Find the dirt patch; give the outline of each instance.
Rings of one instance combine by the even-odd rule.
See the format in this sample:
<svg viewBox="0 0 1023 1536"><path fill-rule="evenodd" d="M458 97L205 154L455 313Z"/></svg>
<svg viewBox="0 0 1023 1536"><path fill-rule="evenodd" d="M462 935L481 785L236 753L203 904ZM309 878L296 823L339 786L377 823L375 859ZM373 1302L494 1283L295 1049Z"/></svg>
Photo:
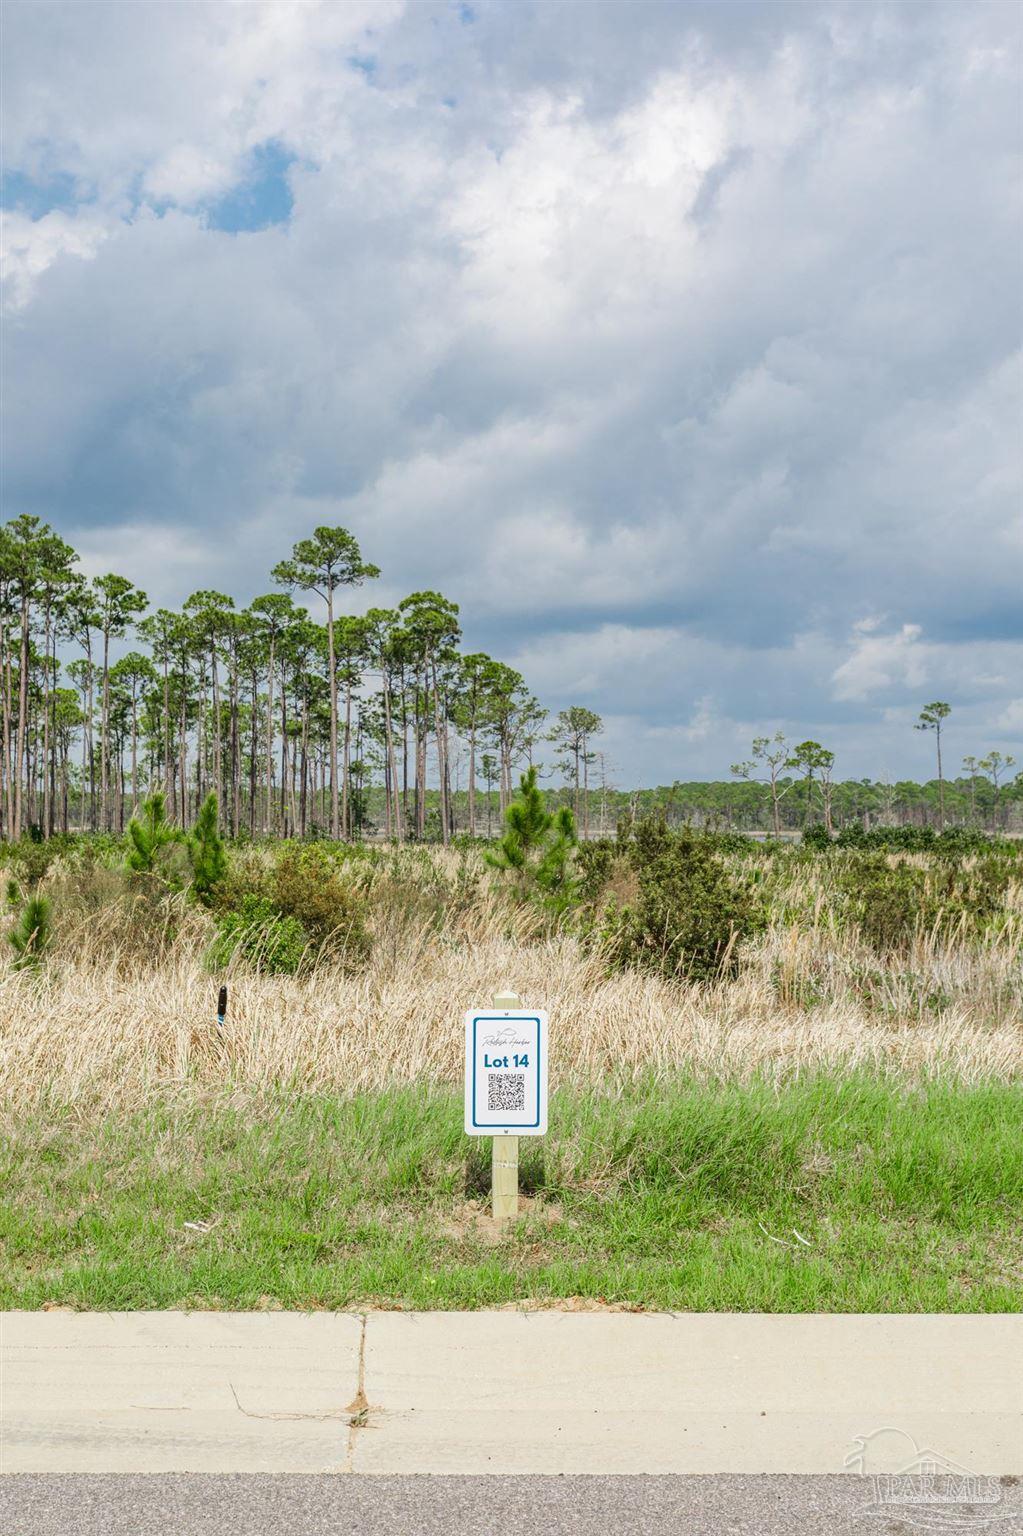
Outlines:
<svg viewBox="0 0 1023 1536"><path fill-rule="evenodd" d="M495 1223L492 1217L489 1203L468 1202L451 1212L439 1226L443 1236L456 1240L477 1239L489 1246L499 1246L516 1233L525 1218L550 1227L564 1220L563 1209L555 1203L545 1201L538 1197L520 1195L518 1217L505 1223Z"/></svg>
<svg viewBox="0 0 1023 1536"><path fill-rule="evenodd" d="M643 1313L650 1310L640 1304L624 1303L612 1303L598 1297L575 1296L566 1298L534 1297L522 1298L490 1310L505 1312L520 1312L553 1311L571 1313Z"/></svg>

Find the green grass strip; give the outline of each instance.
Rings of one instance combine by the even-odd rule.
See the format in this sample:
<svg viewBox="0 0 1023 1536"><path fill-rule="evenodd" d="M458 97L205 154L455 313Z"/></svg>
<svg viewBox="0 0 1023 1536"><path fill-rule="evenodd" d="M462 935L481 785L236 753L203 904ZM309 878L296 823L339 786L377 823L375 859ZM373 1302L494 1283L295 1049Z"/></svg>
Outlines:
<svg viewBox="0 0 1023 1536"><path fill-rule="evenodd" d="M552 1099L550 1136L520 1144L524 1215L498 1234L487 1219L490 1143L463 1136L461 1097L448 1091L396 1089L348 1099L272 1097L238 1106L212 1101L160 1101L141 1113L95 1120L69 1111L21 1122L11 1113L0 1159L0 1306L33 1309L52 1302L93 1309L401 1306L463 1308L580 1298L647 1309L774 1311L1014 1311L1023 1306L1023 1086L995 1082L971 1086L934 1082L916 1087L863 1075L808 1078L781 1086L652 1081L617 1092L562 1091Z"/></svg>

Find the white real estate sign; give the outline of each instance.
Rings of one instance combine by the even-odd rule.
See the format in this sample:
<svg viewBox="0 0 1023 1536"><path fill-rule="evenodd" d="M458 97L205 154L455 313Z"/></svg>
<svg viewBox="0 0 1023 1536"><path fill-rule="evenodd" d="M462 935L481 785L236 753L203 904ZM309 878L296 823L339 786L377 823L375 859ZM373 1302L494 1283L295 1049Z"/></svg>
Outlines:
<svg viewBox="0 0 1023 1536"><path fill-rule="evenodd" d="M468 1135L517 1136L544 1135L547 1129L547 1015L544 1011L487 1009L471 1010L466 1013L465 1130Z"/></svg>

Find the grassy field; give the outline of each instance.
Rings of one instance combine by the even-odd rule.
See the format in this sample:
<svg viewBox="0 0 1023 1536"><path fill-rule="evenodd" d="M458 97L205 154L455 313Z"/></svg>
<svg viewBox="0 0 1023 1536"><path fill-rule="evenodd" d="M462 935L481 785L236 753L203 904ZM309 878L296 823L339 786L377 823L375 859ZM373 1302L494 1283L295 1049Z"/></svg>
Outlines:
<svg viewBox="0 0 1023 1536"><path fill-rule="evenodd" d="M53 938L38 966L0 965L0 1304L23 1307L479 1306L531 1301L697 1309L804 1310L1006 1310L1023 1303L1023 882L1003 872L979 923L963 900L888 944L858 921L845 893L856 855L728 854L728 869L763 901L767 921L742 944L732 973L697 983L649 968L610 969L575 912L555 921L487 871L477 850L326 851L367 935L358 957L310 948L294 974L269 974L257 956L217 951L220 915L170 887L131 880L117 850L72 852L49 863L34 888L53 902ZM489 1142L470 1142L461 1131L462 1012L508 986L551 1015L551 1134L523 1147L524 1216L498 1233L487 1216ZM232 880L259 883L280 855L260 848L232 851ZM914 854L896 863L949 890L949 870ZM226 979L232 999L223 1031L214 1022L215 991ZM297 902L323 906L322 868Z"/></svg>
<svg viewBox="0 0 1023 1536"><path fill-rule="evenodd" d="M85 1123L73 1109L7 1125L2 1170L0 1304L33 1309L52 1302L82 1308L458 1307L562 1301L669 1309L788 1311L1017 1310L1023 1303L1023 1160L1020 1155L1023 1087L1004 1084L908 1086L856 1073L800 1079L786 1085L695 1082L678 1078L634 1082L620 1091L562 1091L553 1099L549 1137L522 1146L523 1216L497 1231L487 1215L489 1141L471 1142L461 1133L461 1100L452 1092L396 1088L340 1100L326 1096L220 1100L185 1096Z"/></svg>

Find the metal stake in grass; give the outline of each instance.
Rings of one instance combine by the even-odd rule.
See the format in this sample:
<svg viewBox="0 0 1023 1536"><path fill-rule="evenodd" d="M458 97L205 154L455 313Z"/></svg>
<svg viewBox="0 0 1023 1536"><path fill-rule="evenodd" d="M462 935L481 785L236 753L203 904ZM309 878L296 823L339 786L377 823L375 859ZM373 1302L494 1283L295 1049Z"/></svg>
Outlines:
<svg viewBox="0 0 1023 1536"><path fill-rule="evenodd" d="M492 1143L492 1208L494 1221L499 1222L517 1216L518 1212L519 1137L515 1136L494 1136ZM510 992L502 992L494 996L494 1008L500 1011L519 1009L522 1005L518 995Z"/></svg>
<svg viewBox="0 0 1023 1536"><path fill-rule="evenodd" d="M222 1028L226 1018L228 999L228 991L226 985L222 985L219 990L217 1009L217 1023L218 1029Z"/></svg>

